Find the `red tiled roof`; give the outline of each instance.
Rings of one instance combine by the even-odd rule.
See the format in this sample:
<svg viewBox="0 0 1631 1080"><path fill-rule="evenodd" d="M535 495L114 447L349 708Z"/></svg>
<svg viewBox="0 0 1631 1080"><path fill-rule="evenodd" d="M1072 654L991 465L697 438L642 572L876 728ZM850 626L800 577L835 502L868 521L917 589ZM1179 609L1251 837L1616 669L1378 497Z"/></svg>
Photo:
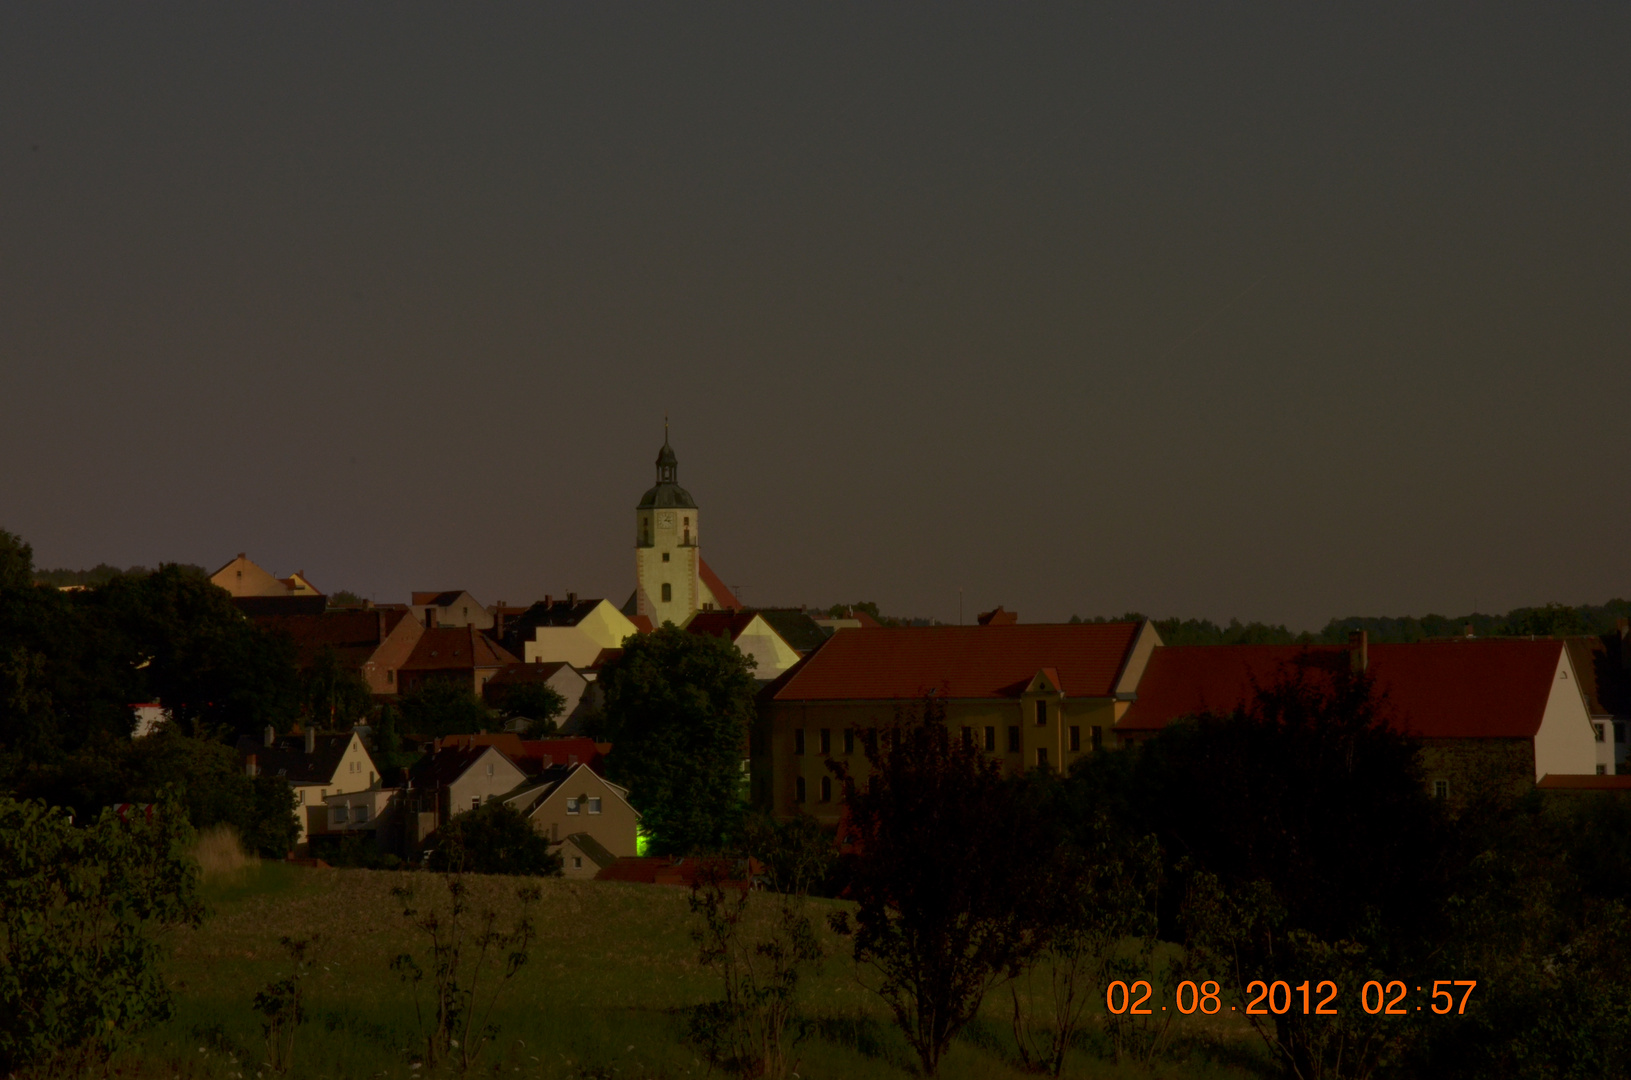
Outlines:
<svg viewBox="0 0 1631 1080"><path fill-rule="evenodd" d="M604 758L611 750L611 743L598 743L587 737L572 736L524 741L521 752L528 763L536 762L539 767L585 765L598 774L603 771ZM523 764L524 768L531 766Z"/></svg>
<svg viewBox="0 0 1631 1080"><path fill-rule="evenodd" d="M1018 613L1007 611L999 604L994 610L981 613L977 616L978 625L991 625L995 626L1012 625L1018 623Z"/></svg>
<svg viewBox="0 0 1631 1080"><path fill-rule="evenodd" d="M900 700L920 697L932 691L949 699L1016 697L1042 667L1056 668L1060 689L1070 697L1109 697L1139 629L1138 622L1056 625L1034 624L1000 626L881 628L861 633L838 633L810 657L775 694L775 700Z"/></svg>
<svg viewBox="0 0 1631 1080"><path fill-rule="evenodd" d="M475 628L466 626L430 629L425 630L412 654L401 666L403 671L460 669L467 670L521 663L518 659Z"/></svg>
<svg viewBox="0 0 1631 1080"><path fill-rule="evenodd" d="M1532 738L1539 727L1564 645L1559 641L1488 640L1401 644L1372 644L1368 648L1370 670L1404 731L1423 738ZM1178 718L1203 712L1226 713L1243 704L1257 686L1276 681L1282 669L1301 664L1315 672L1348 666L1351 652L1344 646L1240 646L1168 646L1155 649L1137 688L1137 699L1116 727L1119 732L1156 731Z"/></svg>
<svg viewBox="0 0 1631 1080"><path fill-rule="evenodd" d="M1546 774L1538 783L1537 787L1543 790L1578 790L1631 791L1631 775L1550 774Z"/></svg>
<svg viewBox="0 0 1631 1080"><path fill-rule="evenodd" d="M756 614L733 611L698 611L687 623L685 628L688 632L726 638L732 641L754 620Z"/></svg>
<svg viewBox="0 0 1631 1080"><path fill-rule="evenodd" d="M628 616L630 622L634 624L638 632L644 634L648 634L652 633L654 629L650 617L642 614Z"/></svg>
<svg viewBox="0 0 1631 1080"><path fill-rule="evenodd" d="M705 561L699 557L699 576L714 597L718 607L730 609L738 608L742 606L729 589Z"/></svg>
<svg viewBox="0 0 1631 1080"><path fill-rule="evenodd" d="M448 590L439 592L421 591L412 591L412 604L416 606L423 605L442 607L450 605L462 594L463 590Z"/></svg>

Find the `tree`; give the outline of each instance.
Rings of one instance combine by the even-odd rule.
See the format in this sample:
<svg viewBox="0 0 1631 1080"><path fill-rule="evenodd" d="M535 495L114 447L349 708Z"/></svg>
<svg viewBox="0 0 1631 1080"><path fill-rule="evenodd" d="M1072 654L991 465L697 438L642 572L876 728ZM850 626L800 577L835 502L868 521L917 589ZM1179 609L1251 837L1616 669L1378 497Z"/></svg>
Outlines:
<svg viewBox="0 0 1631 1080"><path fill-rule="evenodd" d="M493 725L493 715L464 682L452 679L430 679L398 699L397 705L407 731L412 734L434 737L478 733Z"/></svg>
<svg viewBox="0 0 1631 1080"><path fill-rule="evenodd" d="M342 663L335 649L326 645L318 653L302 678L302 706L309 723L330 731L344 731L356 724L366 721L373 711L373 693L357 670Z"/></svg>
<svg viewBox="0 0 1631 1080"><path fill-rule="evenodd" d="M1446 821L1425 788L1414 742L1398 730L1371 677L1309 657L1290 665L1232 714L1202 716L1171 726L1119 763L1092 758L1072 774L1071 783L1084 789L1079 804L1115 808L1125 832L1156 834L1168 861L1165 874L1176 886L1163 904L1167 935L1187 938L1224 984L1242 995L1252 980L1302 982L1314 970L1339 985L1341 1001L1357 1003L1363 983L1421 965L1444 933L1450 848ZM1290 1076L1364 1076L1402 1049L1410 1027L1345 1006L1337 1019L1289 1013L1259 1019L1258 1031Z"/></svg>
<svg viewBox="0 0 1631 1080"><path fill-rule="evenodd" d="M226 591L212 584L202 573L170 563L144 578L120 577L86 595L123 641L124 650L142 674L144 696L126 700L158 700L169 710L174 722L190 733L257 736L266 725L285 731L298 714L300 691L293 644L283 635L271 633L246 620Z"/></svg>
<svg viewBox="0 0 1631 1080"><path fill-rule="evenodd" d="M557 719L565 710L565 698L556 689L541 681L530 680L489 687L489 692L500 714L510 721L524 720L528 722L527 733L534 735L548 734L557 731Z"/></svg>
<svg viewBox="0 0 1631 1080"><path fill-rule="evenodd" d="M854 961L881 977L874 990L889 1006L927 1075L934 1075L953 1037L974 1017L989 990L1015 975L1046 941L1046 910L1040 905L1042 872L1051 855L1052 838L1037 817L1018 782L1003 777L1000 765L969 743L950 737L941 703L930 698L914 713L902 712L895 727L864 737L868 776L851 777L844 762L828 764L843 784L847 840L859 850L850 865L849 895L857 901L853 946ZM848 930L847 920L839 920L834 929Z"/></svg>
<svg viewBox="0 0 1631 1080"><path fill-rule="evenodd" d="M170 1016L171 998L159 966L162 955L158 931L165 926L196 925L203 913L197 898L197 868L184 853L192 833L178 807L165 805L123 821L108 810L84 828L75 825L66 811L0 797L0 1071L9 1074L36 1066L62 1076L87 1072L140 1029Z"/></svg>
<svg viewBox="0 0 1631 1080"><path fill-rule="evenodd" d="M743 808L741 781L748 731L755 715L752 663L727 639L686 632L667 623L654 633L625 639L624 652L601 676L605 699L600 734L614 744L607 763L613 779L627 785L656 851L676 853L719 849L736 832Z"/></svg>
<svg viewBox="0 0 1631 1080"><path fill-rule="evenodd" d="M29 587L33 580L33 548L18 536L0 528L0 589L20 589Z"/></svg>
<svg viewBox="0 0 1631 1080"><path fill-rule="evenodd" d="M562 858L551 851L548 839L535 830L523 815L505 802L490 802L480 807L455 815L435 833L435 846L428 859L428 868L441 872L548 876L562 873Z"/></svg>

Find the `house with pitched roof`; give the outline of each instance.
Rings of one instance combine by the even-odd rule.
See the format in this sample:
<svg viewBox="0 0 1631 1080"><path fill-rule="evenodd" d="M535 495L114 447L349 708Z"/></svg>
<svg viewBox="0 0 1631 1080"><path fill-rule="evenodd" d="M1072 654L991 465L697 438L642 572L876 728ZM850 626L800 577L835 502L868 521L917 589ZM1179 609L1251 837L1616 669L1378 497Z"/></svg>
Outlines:
<svg viewBox="0 0 1631 1080"><path fill-rule="evenodd" d="M1115 735L1123 742L1138 742L1181 719L1207 712L1227 714L1247 703L1257 689L1296 671L1316 680L1338 670L1363 670L1374 676L1388 719L1420 742L1425 781L1433 795L1457 801L1484 784L1497 783L1524 790L1549 775L1594 775L1599 763L1596 741L1577 670L1563 641L1495 639L1372 645L1360 632L1349 646L1182 646L1157 649L1145 668L1136 699L1116 724Z"/></svg>
<svg viewBox="0 0 1631 1080"><path fill-rule="evenodd" d="M492 740L471 740L440 743L429 762L419 769L415 779L417 810L434 812L437 825L444 824L453 816L504 796L528 781L528 774Z"/></svg>
<svg viewBox="0 0 1631 1080"><path fill-rule="evenodd" d="M418 591L412 593L410 607L416 617L428 628L457 627L472 627L479 630L493 629L494 615L464 590L449 590L440 592Z"/></svg>
<svg viewBox="0 0 1631 1080"><path fill-rule="evenodd" d="M693 614L684 626L687 632L727 638L746 656L754 660L754 677L762 681L772 681L800 661L801 655L783 638L763 615L757 612L737 611L700 611Z"/></svg>
<svg viewBox="0 0 1631 1080"><path fill-rule="evenodd" d="M518 663L507 667L487 681L483 692L490 705L497 706L512 687L540 683L554 690L563 698L562 712L555 720L558 730L569 733L577 731L585 717L592 711L592 699L589 694L590 680L568 662L549 662ZM515 730L525 732L537 718L523 718L515 724Z"/></svg>
<svg viewBox="0 0 1631 1080"><path fill-rule="evenodd" d="M1628 731L1631 727L1631 626L1621 618L1617 632L1598 636L1577 636L1564 639L1590 713L1597 745L1599 771L1607 775L1631 773L1631 747L1628 743Z"/></svg>
<svg viewBox="0 0 1631 1080"><path fill-rule="evenodd" d="M273 632L287 635L296 646L297 662L302 669L309 668L325 650L332 649L342 664L360 675L375 695L393 695L399 692L398 672L412 654L424 631L421 623L406 608L376 608L364 610L329 611L319 614L253 616L255 622Z"/></svg>
<svg viewBox="0 0 1631 1080"><path fill-rule="evenodd" d="M505 640L510 650L527 663L568 663L579 671L594 667L602 651L620 648L625 638L640 632L636 624L607 600L598 598L581 598L570 592L564 600L549 596L508 621Z"/></svg>
<svg viewBox="0 0 1631 1080"><path fill-rule="evenodd" d="M826 762L844 760L854 776L865 772L864 731L889 727L930 698L944 707L946 724L1015 773L1038 766L1066 769L1083 754L1114 742L1117 723L1134 701L1141 676L1161 642L1153 626L1147 622L1099 624L905 627L841 631L761 694L761 714L751 740L753 801L779 816L806 811L825 823L837 823L840 803Z"/></svg>
<svg viewBox="0 0 1631 1080"><path fill-rule="evenodd" d="M280 578L256 565L245 553L240 553L210 576L211 583L229 592L240 609L249 616L272 615L317 614L326 610L327 598L299 571L286 578Z"/></svg>
<svg viewBox="0 0 1631 1080"><path fill-rule="evenodd" d="M638 855L638 830L640 815L628 801L628 790L610 782L585 765L548 767L530 781L505 796L504 801L523 814L536 831L557 843L575 834L586 834L614 857Z"/></svg>
<svg viewBox="0 0 1631 1080"><path fill-rule="evenodd" d="M469 687L472 693L480 695L486 683L510 665L518 663L517 658L473 626L423 629L408 658L398 668L399 691L406 694L432 680L454 681Z"/></svg>
<svg viewBox="0 0 1631 1080"><path fill-rule="evenodd" d="M242 736L236 747L246 775L276 777L289 783L296 796L295 814L300 827L296 850L303 849L310 831L321 831L327 828L328 810L325 801L330 795L362 792L378 786L380 778L375 764L357 733L319 734L309 730L300 735L278 736L269 726L260 740Z"/></svg>

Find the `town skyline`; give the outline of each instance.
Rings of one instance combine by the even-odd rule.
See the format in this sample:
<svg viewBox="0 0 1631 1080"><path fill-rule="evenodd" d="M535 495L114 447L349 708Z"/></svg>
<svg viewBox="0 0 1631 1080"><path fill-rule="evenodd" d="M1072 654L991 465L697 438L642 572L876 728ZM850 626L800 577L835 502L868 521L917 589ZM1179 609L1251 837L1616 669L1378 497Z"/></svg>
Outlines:
<svg viewBox="0 0 1631 1080"><path fill-rule="evenodd" d="M632 511L669 412L685 478L709 517L709 559L747 604L875 600L889 610L947 621L999 603L1038 621L1126 611L1314 626L1347 612L1444 613L1624 596L1623 404L1631 398L1631 214L1631 92L1621 74L1631 23L1620 8L1296 12L1035 10L1025 21L953 4L932 15L905 11L571 10L458 14L207 10L175 22L134 11L14 10L0 35L0 456L0 525L30 539L43 566L221 561L237 552L370 596L452 586L511 603L553 592L628 594Z"/></svg>

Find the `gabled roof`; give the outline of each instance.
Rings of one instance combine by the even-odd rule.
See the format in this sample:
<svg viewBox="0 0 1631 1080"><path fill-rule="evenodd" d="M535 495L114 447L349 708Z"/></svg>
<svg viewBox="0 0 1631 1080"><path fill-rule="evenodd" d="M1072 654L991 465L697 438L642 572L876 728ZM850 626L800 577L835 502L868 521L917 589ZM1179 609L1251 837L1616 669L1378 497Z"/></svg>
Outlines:
<svg viewBox="0 0 1631 1080"><path fill-rule="evenodd" d="M353 736L349 734L320 734L314 736L314 751L310 754L305 753L305 737L301 735L275 737L270 748L262 740L244 736L239 739L236 748L241 760L253 754L259 775L275 777L299 785L325 785L332 782Z"/></svg>
<svg viewBox="0 0 1631 1080"><path fill-rule="evenodd" d="M429 629L424 632L411 655L401 666L402 671L461 670L502 666L520 663L518 659L474 627L465 626Z"/></svg>
<svg viewBox="0 0 1631 1080"><path fill-rule="evenodd" d="M349 610L327 612L320 614L264 615L253 617L253 621L271 632L287 634L295 643L300 665L305 666L311 663L324 648L332 648L345 660L354 660L356 667L366 662L383 640L381 630L387 635L405 617L405 613Z"/></svg>
<svg viewBox="0 0 1631 1080"><path fill-rule="evenodd" d="M588 858L600 868L605 868L615 863L617 857L586 832L577 832L564 837L564 841L572 843Z"/></svg>
<svg viewBox="0 0 1631 1080"><path fill-rule="evenodd" d="M562 600L538 601L507 622L510 633L543 626L556 627L574 627L591 615L604 600L600 598L587 598L574 601Z"/></svg>
<svg viewBox="0 0 1631 1080"><path fill-rule="evenodd" d="M440 592L418 591L413 592L411 603L415 606L425 606L446 607L456 602L459 597L464 594L466 590L449 590Z"/></svg>
<svg viewBox="0 0 1631 1080"><path fill-rule="evenodd" d="M880 628L860 633L838 633L808 658L774 694L774 700L906 700L933 694L954 699L1017 697L1041 668L1053 667L1070 697L1112 697L1120 671L1139 633L1140 623L1096 623L1092 624L1032 624L1001 626Z"/></svg>
<svg viewBox="0 0 1631 1080"><path fill-rule="evenodd" d="M997 626L1012 625L1018 623L1018 613L1007 611L999 604L994 610L979 613L977 617L977 624L984 626Z"/></svg>
<svg viewBox="0 0 1631 1080"><path fill-rule="evenodd" d="M713 596L718 607L725 609L735 609L741 606L736 597L711 568L705 560L699 557L699 577Z"/></svg>
<svg viewBox="0 0 1631 1080"><path fill-rule="evenodd" d="M426 765L421 769L418 777L420 785L433 790L444 789L453 783L473 765L489 753L494 754L515 766L517 771L525 772L493 742L473 742L445 746L437 750Z"/></svg>
<svg viewBox="0 0 1631 1080"><path fill-rule="evenodd" d="M1631 717L1631 669L1624 644L1617 633L1599 636L1571 637L1564 639L1589 709L1595 717Z"/></svg>
<svg viewBox="0 0 1631 1080"><path fill-rule="evenodd" d="M532 778L504 797L504 801L522 813L529 816L537 812L544 802L581 771L592 776L615 798L627 804L627 790L606 780L587 765L581 763L573 765L553 765L543 768ZM634 811L636 818L640 817L639 811Z"/></svg>
<svg viewBox="0 0 1631 1080"><path fill-rule="evenodd" d="M588 737L572 736L543 739L525 739L514 733L445 735L435 741L433 752L439 756L444 753L454 754L494 747L521 771L536 776L553 766L572 767L582 764L599 774L605 755L611 751L611 743L597 743Z"/></svg>
<svg viewBox="0 0 1631 1080"><path fill-rule="evenodd" d="M685 628L688 632L724 638L733 641L757 618L754 613L731 610L729 611L697 611L687 622Z"/></svg>
<svg viewBox="0 0 1631 1080"><path fill-rule="evenodd" d="M761 616L792 649L802 655L813 651L825 643L829 635L806 611L792 608L760 608L752 610Z"/></svg>
<svg viewBox="0 0 1631 1080"><path fill-rule="evenodd" d="M1508 737L1532 738L1539 727L1564 649L1561 641L1483 640L1454 642L1368 645L1369 669L1402 731L1424 738ZM1349 666L1352 652L1345 646L1239 646L1168 646L1155 649L1139 683L1136 700L1116 726L1118 731L1155 731L1180 718L1204 712L1230 713L1252 696L1253 686L1273 684L1283 671L1303 669L1314 678Z"/></svg>

